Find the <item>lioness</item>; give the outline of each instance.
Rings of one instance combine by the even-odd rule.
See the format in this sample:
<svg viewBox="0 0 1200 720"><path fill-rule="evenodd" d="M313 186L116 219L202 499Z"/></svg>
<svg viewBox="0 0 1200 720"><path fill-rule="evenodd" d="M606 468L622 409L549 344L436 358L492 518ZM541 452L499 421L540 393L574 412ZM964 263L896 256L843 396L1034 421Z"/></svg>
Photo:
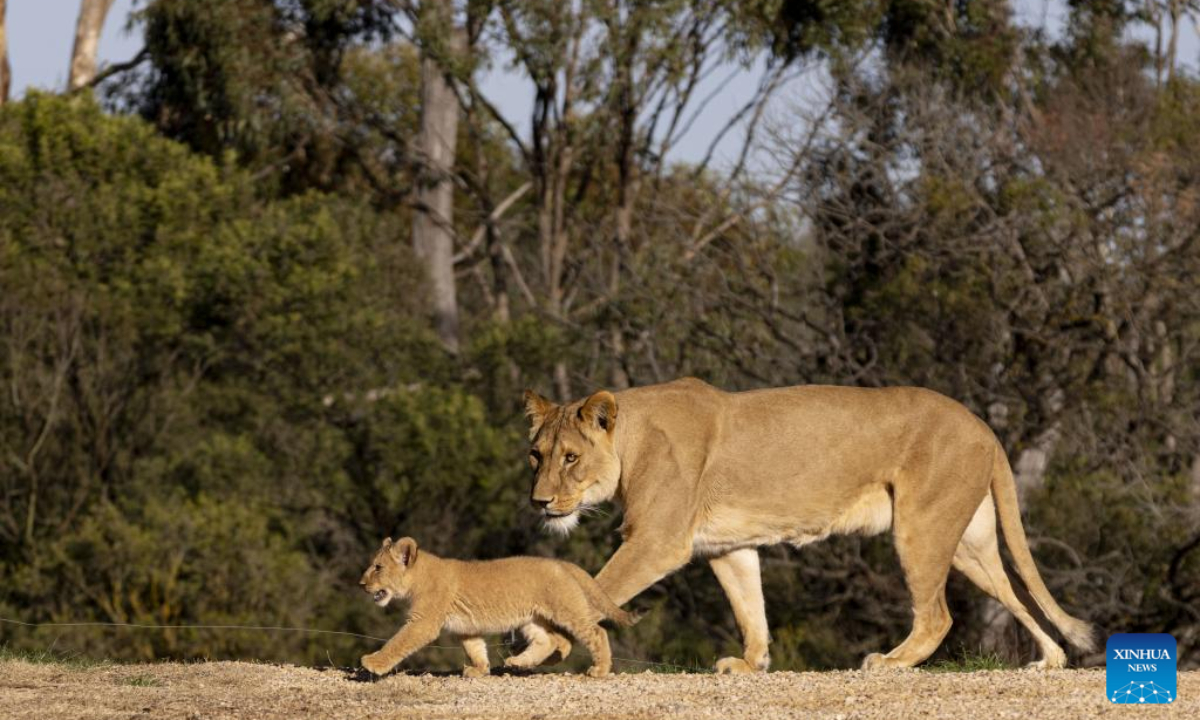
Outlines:
<svg viewBox="0 0 1200 720"><path fill-rule="evenodd" d="M386 538L359 582L381 608L395 598L412 598L409 622L378 651L361 657L362 666L375 674L385 674L415 651L435 640L444 628L459 636L471 664L464 667L464 677L481 677L491 672L483 634L507 632L529 623L548 635L562 629L584 644L591 654L593 664L586 674L595 678L607 675L611 668L611 654L606 631L598 623L607 618L625 627L633 624L638 618L616 606L585 571L571 563L544 558L518 557L489 561L463 561L440 558L428 552L418 552L416 540L407 537L395 542ZM563 658L571 645L564 640Z"/></svg>
<svg viewBox="0 0 1200 720"><path fill-rule="evenodd" d="M576 526L582 510L612 499L624 506L623 543L595 579L614 602L624 604L652 584L697 557L706 558L729 599L744 640L744 657L718 660L719 672L766 671L769 639L756 547L780 543L800 546L840 533L878 534L890 528L912 600L914 623L907 640L886 654L872 653L865 658L863 668L908 667L924 661L939 645L951 626L944 589L951 565L1000 602L1035 636L1043 655L1035 667L1064 667L1067 656L1015 595L997 549L996 510L1019 575L1042 614L1077 648L1093 648L1092 627L1062 611L1043 584L1026 543L1010 464L990 428L960 404L934 392L915 388L867 389L808 385L728 394L694 378L613 393L602 391L562 407L528 390L525 404L531 423L532 502L550 528L566 533ZM531 645L511 663L522 666L540 663L565 640L532 626L524 630Z"/></svg>

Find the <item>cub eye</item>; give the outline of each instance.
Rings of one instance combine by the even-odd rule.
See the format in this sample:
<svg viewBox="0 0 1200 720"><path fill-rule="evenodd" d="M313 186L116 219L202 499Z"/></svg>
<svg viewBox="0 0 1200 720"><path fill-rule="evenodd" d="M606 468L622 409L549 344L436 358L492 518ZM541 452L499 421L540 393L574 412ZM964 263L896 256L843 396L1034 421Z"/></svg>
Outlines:
<svg viewBox="0 0 1200 720"><path fill-rule="evenodd" d="M575 453L567 453L565 456L565 460L568 464L573 463L579 458Z"/></svg>
<svg viewBox="0 0 1200 720"><path fill-rule="evenodd" d="M540 453L536 450L531 450L530 455L529 454L531 464L536 465L540 464L542 457Z"/></svg>
<svg viewBox="0 0 1200 720"><path fill-rule="evenodd" d="M381 572L383 568L381 564L375 564L373 568L375 572Z"/></svg>

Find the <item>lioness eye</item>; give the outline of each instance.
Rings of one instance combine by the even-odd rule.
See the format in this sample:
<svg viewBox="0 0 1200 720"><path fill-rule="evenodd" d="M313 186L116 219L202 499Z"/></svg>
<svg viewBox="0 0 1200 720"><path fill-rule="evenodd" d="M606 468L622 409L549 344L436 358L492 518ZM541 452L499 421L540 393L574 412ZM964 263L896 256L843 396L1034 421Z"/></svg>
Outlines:
<svg viewBox="0 0 1200 720"><path fill-rule="evenodd" d="M567 463L574 463L578 458L577 454L571 453L566 453L565 459Z"/></svg>
<svg viewBox="0 0 1200 720"><path fill-rule="evenodd" d="M542 458L541 454L536 450L532 450L529 457L532 464L535 465L539 464Z"/></svg>

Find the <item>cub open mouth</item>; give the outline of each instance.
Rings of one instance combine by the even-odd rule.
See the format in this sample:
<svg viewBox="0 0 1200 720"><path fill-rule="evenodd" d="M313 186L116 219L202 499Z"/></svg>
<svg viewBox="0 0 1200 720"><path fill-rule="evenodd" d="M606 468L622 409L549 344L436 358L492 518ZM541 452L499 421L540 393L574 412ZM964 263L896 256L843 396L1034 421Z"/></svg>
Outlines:
<svg viewBox="0 0 1200 720"><path fill-rule="evenodd" d="M372 597L375 602L380 602L388 597L388 591L383 589L382 589L375 592Z"/></svg>

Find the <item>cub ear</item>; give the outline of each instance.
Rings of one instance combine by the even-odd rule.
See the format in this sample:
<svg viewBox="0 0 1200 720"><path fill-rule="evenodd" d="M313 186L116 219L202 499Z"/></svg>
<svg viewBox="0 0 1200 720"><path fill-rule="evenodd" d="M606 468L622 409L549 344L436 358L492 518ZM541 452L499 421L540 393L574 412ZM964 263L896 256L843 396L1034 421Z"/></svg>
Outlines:
<svg viewBox="0 0 1200 720"><path fill-rule="evenodd" d="M617 415L617 405L615 397L610 391L602 390L590 396L579 409L578 414L579 419L589 425L593 424L611 434L615 427L615 422Z"/></svg>
<svg viewBox="0 0 1200 720"><path fill-rule="evenodd" d="M394 543L388 541L388 545L390 553L395 560L406 567L410 567L415 563L418 552L416 541L410 537L405 537Z"/></svg>
<svg viewBox="0 0 1200 720"><path fill-rule="evenodd" d="M535 437L548 416L557 406L551 401L532 390L527 389L524 393L525 412L531 423L531 427L529 436L531 440Z"/></svg>

